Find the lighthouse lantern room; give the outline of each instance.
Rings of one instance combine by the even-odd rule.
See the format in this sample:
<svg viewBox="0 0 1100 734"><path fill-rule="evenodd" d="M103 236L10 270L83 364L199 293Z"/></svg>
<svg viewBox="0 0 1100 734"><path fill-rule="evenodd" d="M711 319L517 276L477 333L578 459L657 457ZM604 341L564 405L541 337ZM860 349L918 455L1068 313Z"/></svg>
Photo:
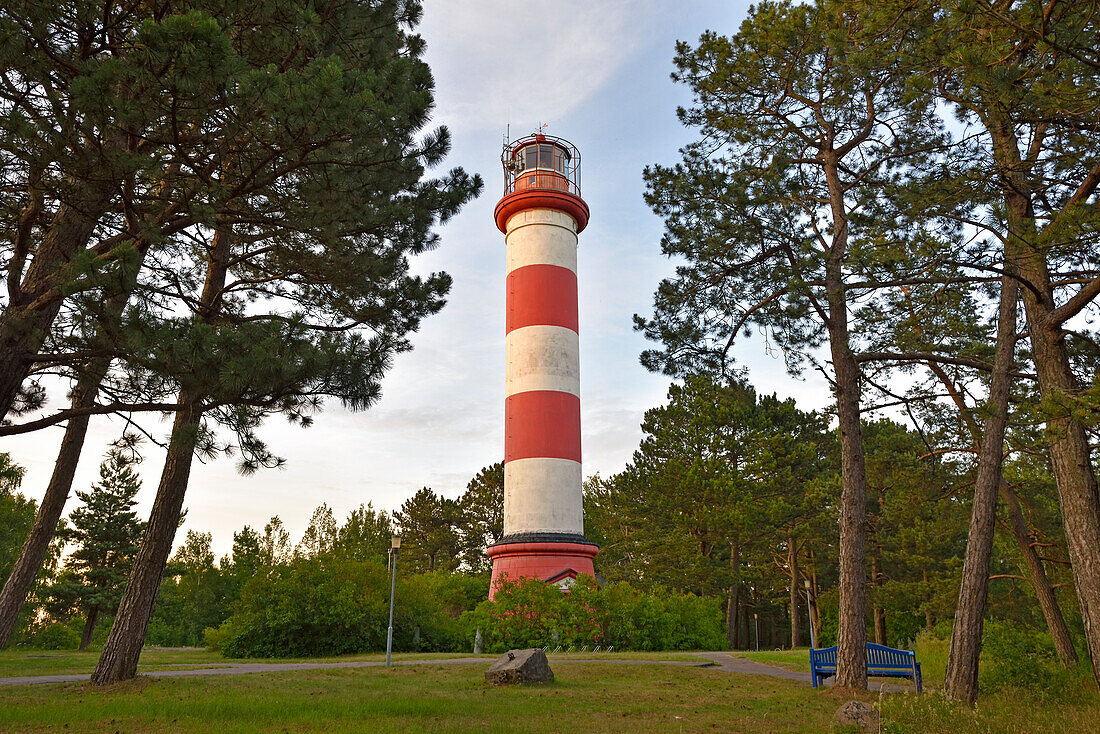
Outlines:
<svg viewBox="0 0 1100 734"><path fill-rule="evenodd" d="M502 156L506 189L494 212L497 226L505 235L507 258L504 537L487 550L493 562L491 598L503 579L532 577L567 587L578 574L594 574L592 561L599 548L585 539L583 532L577 279L577 236L588 223L589 210L580 193L580 155L575 146L563 139L538 133L506 144Z"/></svg>

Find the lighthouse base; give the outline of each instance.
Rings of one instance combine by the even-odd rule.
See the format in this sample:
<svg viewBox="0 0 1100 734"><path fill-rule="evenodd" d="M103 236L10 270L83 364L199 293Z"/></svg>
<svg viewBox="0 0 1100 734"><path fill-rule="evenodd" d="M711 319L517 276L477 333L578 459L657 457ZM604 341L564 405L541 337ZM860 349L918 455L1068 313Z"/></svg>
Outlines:
<svg viewBox="0 0 1100 734"><path fill-rule="evenodd" d="M501 542L488 547L487 552L492 561L492 572L489 599L493 599L501 581L524 578L533 578L566 586L570 580L581 574L595 576L593 560L600 548L578 535L540 533L529 536L508 536Z"/></svg>

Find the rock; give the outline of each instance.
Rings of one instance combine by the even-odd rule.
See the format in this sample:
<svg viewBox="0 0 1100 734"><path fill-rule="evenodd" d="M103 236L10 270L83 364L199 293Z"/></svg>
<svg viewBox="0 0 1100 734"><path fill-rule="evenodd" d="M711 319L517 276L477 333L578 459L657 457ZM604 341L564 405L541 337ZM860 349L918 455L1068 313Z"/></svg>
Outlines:
<svg viewBox="0 0 1100 734"><path fill-rule="evenodd" d="M881 717L880 713L869 704L856 700L850 700L840 707L833 718L833 727L843 729L855 727L861 732L874 733L880 731Z"/></svg>
<svg viewBox="0 0 1100 734"><path fill-rule="evenodd" d="M554 675L550 668L545 654L541 649L512 650L504 654L493 663L488 670L485 677L488 684L496 686L507 685L541 683L549 683L554 681Z"/></svg>

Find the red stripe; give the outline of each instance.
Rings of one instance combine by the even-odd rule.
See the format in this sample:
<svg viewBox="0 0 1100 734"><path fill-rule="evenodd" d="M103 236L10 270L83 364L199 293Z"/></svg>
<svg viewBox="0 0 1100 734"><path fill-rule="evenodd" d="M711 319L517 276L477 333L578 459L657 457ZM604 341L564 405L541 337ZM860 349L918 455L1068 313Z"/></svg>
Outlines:
<svg viewBox="0 0 1100 734"><path fill-rule="evenodd" d="M528 326L541 325L560 326L579 332L577 284L577 276L571 269L555 265L537 264L517 268L507 275L507 332Z"/></svg>
<svg viewBox="0 0 1100 734"><path fill-rule="evenodd" d="M506 397L505 414L506 425L505 446L505 462L528 458L559 458L581 462L580 415L580 400L578 396L558 391L526 391Z"/></svg>

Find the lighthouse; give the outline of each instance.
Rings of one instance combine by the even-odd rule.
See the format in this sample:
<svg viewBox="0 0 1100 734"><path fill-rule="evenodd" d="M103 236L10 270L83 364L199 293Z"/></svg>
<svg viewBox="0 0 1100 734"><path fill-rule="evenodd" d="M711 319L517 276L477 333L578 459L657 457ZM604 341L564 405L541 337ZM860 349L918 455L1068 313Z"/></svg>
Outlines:
<svg viewBox="0 0 1100 734"><path fill-rule="evenodd" d="M580 155L575 146L563 139L540 133L506 143L502 154L505 182L504 194L495 209L495 220L506 241L506 369L504 490L504 538L487 549L492 562L491 599L502 579L535 578L567 588L579 574L594 575L593 560L599 548L584 537L582 495L577 267L578 235L588 223L589 209L580 193Z"/></svg>

